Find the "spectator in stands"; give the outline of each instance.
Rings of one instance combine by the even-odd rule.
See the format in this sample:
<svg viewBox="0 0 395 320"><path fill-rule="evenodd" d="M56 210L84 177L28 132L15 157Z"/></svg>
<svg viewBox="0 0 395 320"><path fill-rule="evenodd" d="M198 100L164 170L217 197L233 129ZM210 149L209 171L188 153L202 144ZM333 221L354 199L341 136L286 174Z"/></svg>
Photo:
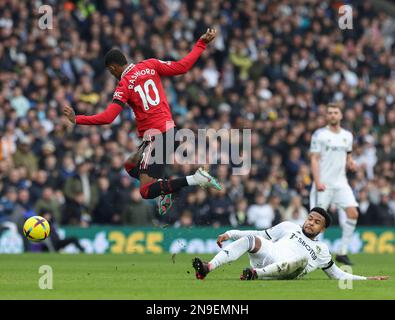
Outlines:
<svg viewBox="0 0 395 320"><path fill-rule="evenodd" d="M69 198L65 203L62 214L62 219L61 224L68 225L81 226L85 227L89 225L91 221L91 217L89 209L85 203L85 199L84 195L82 191L78 191L73 194L73 198Z"/></svg>
<svg viewBox="0 0 395 320"><path fill-rule="evenodd" d="M12 215L11 220L12 222L16 223L19 229L22 230L23 224L25 220L32 216L37 215L37 214L34 209L33 204L30 198L30 193L28 188L19 188L18 191L17 201Z"/></svg>
<svg viewBox="0 0 395 320"><path fill-rule="evenodd" d="M231 224L231 216L234 215L234 206L231 200L227 195L227 188L224 186L222 190L218 190L210 189L209 192L210 196L209 197L210 212L212 224L214 226L225 226Z"/></svg>
<svg viewBox="0 0 395 320"><path fill-rule="evenodd" d="M235 215L235 219L236 219L235 225L244 226L248 225L247 222L247 215L248 203L246 199L239 199L241 200L236 203Z"/></svg>
<svg viewBox="0 0 395 320"><path fill-rule="evenodd" d="M179 219L174 223L174 227L178 228L179 227L185 227L183 228L191 227L193 224L193 214L190 210L186 209L184 209L181 213Z"/></svg>
<svg viewBox="0 0 395 320"><path fill-rule="evenodd" d="M31 151L32 139L28 136L24 136L19 139L17 150L13 156L13 162L16 167L20 166L24 166L28 169L29 177L30 179L32 177L34 172L36 171L38 167L38 163L37 156Z"/></svg>
<svg viewBox="0 0 395 320"><path fill-rule="evenodd" d="M116 212L115 208L115 190L110 190L110 182L108 178L102 176L98 178L99 195L98 193L98 201L95 208L93 209L92 218L92 223L99 224L119 224L121 219L120 213Z"/></svg>
<svg viewBox="0 0 395 320"><path fill-rule="evenodd" d="M192 210L194 223L197 225L204 226L210 226L212 221L210 220L212 219L210 211L210 205L208 200L207 191L203 189L199 188L196 192L196 200L194 209L193 212Z"/></svg>
<svg viewBox="0 0 395 320"><path fill-rule="evenodd" d="M381 198L380 202L377 206L377 219L374 224L376 225L391 226L395 225L394 217L390 210L389 202L390 198L388 193L387 192L383 192L382 194L381 192Z"/></svg>
<svg viewBox="0 0 395 320"><path fill-rule="evenodd" d="M130 192L130 199L123 211L121 220L123 225L148 226L152 225L154 218L153 208L148 202L148 201L143 199L138 188L133 188Z"/></svg>
<svg viewBox="0 0 395 320"><path fill-rule="evenodd" d="M91 163L83 159L77 166L77 174L67 179L64 186L64 193L66 197L66 201L75 200L76 196L80 197L82 193L82 204L87 208L90 213L94 209L98 202L98 188L96 183L92 179L90 175L91 169Z"/></svg>
<svg viewBox="0 0 395 320"><path fill-rule="evenodd" d="M4 193L4 196L0 198L0 222L6 221L10 220L13 213L15 209L17 201L17 190L13 187L8 187Z"/></svg>
<svg viewBox="0 0 395 320"><path fill-rule="evenodd" d="M258 229L263 229L270 228L273 224L275 218L275 214L273 209L271 205L267 203L265 196L262 193L258 192L255 197L255 203L250 206L247 211L247 220L248 224L253 226Z"/></svg>
<svg viewBox="0 0 395 320"><path fill-rule="evenodd" d="M303 224L307 217L308 213L307 209L302 205L302 198L298 195L294 195L291 199L291 201L289 205L285 211L283 219L286 221L291 221L291 222L299 224Z"/></svg>
<svg viewBox="0 0 395 320"><path fill-rule="evenodd" d="M361 190L360 189L358 201L359 203L359 210L360 214L358 218L358 225L374 225L375 223L376 217L375 217L377 209L374 204L371 203L368 196L367 188L365 188Z"/></svg>
<svg viewBox="0 0 395 320"><path fill-rule="evenodd" d="M61 216L61 205L58 200L53 189L49 186L45 186L42 190L42 194L39 198L35 203L35 212L51 212L51 215L55 220L60 222L62 217Z"/></svg>

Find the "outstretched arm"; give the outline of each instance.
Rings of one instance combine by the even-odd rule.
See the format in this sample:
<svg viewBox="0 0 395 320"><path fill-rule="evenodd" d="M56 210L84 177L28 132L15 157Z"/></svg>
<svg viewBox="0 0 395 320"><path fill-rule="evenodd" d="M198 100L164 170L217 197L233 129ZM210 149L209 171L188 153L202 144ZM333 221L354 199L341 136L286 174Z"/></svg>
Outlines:
<svg viewBox="0 0 395 320"><path fill-rule="evenodd" d="M260 236L266 239L270 239L269 238L265 230L260 231L254 230L248 230L244 231L236 230L230 230L222 234L220 234L217 239L217 242L218 246L222 248L222 242L226 241L230 239L233 240L237 240L243 237L248 236Z"/></svg>
<svg viewBox="0 0 395 320"><path fill-rule="evenodd" d="M65 106L63 110L63 114L68 118L70 122L74 124L85 125L103 125L112 123L117 116L121 113L122 109L121 105L113 102L102 112L98 114L89 116L81 115L76 116L74 111L71 107Z"/></svg>
<svg viewBox="0 0 395 320"><path fill-rule="evenodd" d="M183 74L190 70L205 49L207 44L211 42L215 38L216 34L216 30L209 28L205 34L197 41L191 52L179 61L163 61L155 59L150 59L149 61L154 64L155 68L161 76L173 76Z"/></svg>
<svg viewBox="0 0 395 320"><path fill-rule="evenodd" d="M271 228L263 230L248 230L244 231L236 230L230 230L218 236L217 240L217 244L221 247L222 242L230 239L232 240L236 240L242 237L247 236L260 236L267 240L276 241L281 238L291 230L295 230L295 224L286 221L281 223L280 223Z"/></svg>
<svg viewBox="0 0 395 320"><path fill-rule="evenodd" d="M333 279L342 280L386 280L390 278L387 276L377 276L367 277L355 275L345 272L338 267L334 263L329 266L331 267L324 268L323 271L327 274L329 278Z"/></svg>
<svg viewBox="0 0 395 320"><path fill-rule="evenodd" d="M318 153L311 153L311 169L314 181L317 191L322 192L320 191L325 191L326 187L323 183L320 182L319 165L320 154Z"/></svg>

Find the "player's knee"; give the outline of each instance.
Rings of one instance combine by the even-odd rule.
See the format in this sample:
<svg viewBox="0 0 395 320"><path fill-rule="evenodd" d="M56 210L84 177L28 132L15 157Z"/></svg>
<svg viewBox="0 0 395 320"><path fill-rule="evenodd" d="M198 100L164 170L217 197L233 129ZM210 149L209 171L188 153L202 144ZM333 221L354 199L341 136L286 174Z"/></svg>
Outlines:
<svg viewBox="0 0 395 320"><path fill-rule="evenodd" d="M128 159L124 164L124 168L126 172L129 172L134 169L137 165L137 164L133 162Z"/></svg>
<svg viewBox="0 0 395 320"><path fill-rule="evenodd" d="M346 211L346 214L349 219L354 219L354 220L358 219L358 215L359 216L357 208L353 207L352 208L348 208Z"/></svg>
<svg viewBox="0 0 395 320"><path fill-rule="evenodd" d="M254 253L255 253L259 251L261 249L262 243L259 237L253 236L254 240L254 244L252 250L249 252Z"/></svg>
<svg viewBox="0 0 395 320"><path fill-rule="evenodd" d="M308 258L306 257L302 257L304 258L299 259L299 264L300 262L301 266L306 266L308 263Z"/></svg>
<svg viewBox="0 0 395 320"><path fill-rule="evenodd" d="M282 269L292 273L293 272L296 270L303 269L307 266L308 262L308 258L304 257L300 257L298 258L292 259L288 261L284 261L281 265L281 267Z"/></svg>
<svg viewBox="0 0 395 320"><path fill-rule="evenodd" d="M124 164L124 167L127 172L128 172L133 169L138 165L139 161L138 155L139 154L135 153L128 158Z"/></svg>
<svg viewBox="0 0 395 320"><path fill-rule="evenodd" d="M140 193L142 197L142 198L146 199L150 199L151 198L150 195L150 185L152 184L144 184L146 185L141 185L140 188Z"/></svg>

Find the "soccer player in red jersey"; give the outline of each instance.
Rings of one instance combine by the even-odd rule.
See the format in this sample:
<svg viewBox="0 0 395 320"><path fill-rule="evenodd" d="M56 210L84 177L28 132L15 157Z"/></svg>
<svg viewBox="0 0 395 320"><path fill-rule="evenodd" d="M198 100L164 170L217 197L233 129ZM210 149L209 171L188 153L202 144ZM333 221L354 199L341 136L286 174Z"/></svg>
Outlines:
<svg viewBox="0 0 395 320"><path fill-rule="evenodd" d="M101 113L89 116L81 115L75 115L74 110L69 106L64 107L63 113L73 124L84 125L99 125L110 124L120 114L124 107L128 106L132 108L135 113L138 136L144 139L137 153L128 158L124 166L129 175L140 180L140 191L143 198L152 199L160 196L159 207L160 214L164 214L172 205L171 194L189 185L199 185L203 187L212 187L221 190L221 185L206 171L200 168L193 175L174 179L164 179L165 160L161 163L148 163L153 153L152 144L155 139L162 141L161 150L164 159L168 159L166 144L169 136L174 137L174 123L169 105L161 81L161 76L174 76L183 74L190 70L207 46L216 37L216 30L209 28L205 34L201 36L189 54L179 61L163 61L155 59L147 59L135 64L128 64L126 58L120 50L112 49L106 54L105 59L106 67L119 82L114 94L112 103Z"/></svg>

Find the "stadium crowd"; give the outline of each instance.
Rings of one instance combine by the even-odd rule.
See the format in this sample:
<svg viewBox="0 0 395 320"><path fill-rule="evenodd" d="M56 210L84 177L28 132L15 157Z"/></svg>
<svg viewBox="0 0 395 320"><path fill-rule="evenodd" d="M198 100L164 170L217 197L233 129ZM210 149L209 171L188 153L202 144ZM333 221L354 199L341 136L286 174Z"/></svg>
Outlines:
<svg viewBox="0 0 395 320"><path fill-rule="evenodd" d="M61 225L121 224L146 225L169 223L178 226L205 225L250 225L264 229L282 220L305 221L312 181L308 153L312 132L325 124L325 103L337 100L344 108L343 126L354 133L354 156L360 168L349 177L360 206L359 225L395 225L395 42L395 21L382 12L376 12L368 1L345 1L354 7L353 30L341 30L338 25L337 4L329 1L269 0L251 1L218 0L202 1L160 0L46 1L53 9L53 29L40 29L38 7L42 1L0 0L0 222L9 220L20 223L29 215L48 213ZM155 202L145 201L140 196L138 182L129 177L122 167L126 156L135 151L139 143L135 130L133 114L127 109L110 126L70 126L61 113L63 104L74 106L78 114L93 114L103 110L112 99L115 81L104 69L104 54L114 46L121 48L133 62L153 57L164 60L176 60L186 55L209 25L219 30L217 38L188 73L182 76L164 79L164 85L178 128L252 128L252 169L247 175L232 175L229 165L212 165L210 169L226 187L221 191L187 188L176 196L172 210L162 218L155 212ZM168 174L172 176L189 174L197 166L176 164Z"/></svg>

